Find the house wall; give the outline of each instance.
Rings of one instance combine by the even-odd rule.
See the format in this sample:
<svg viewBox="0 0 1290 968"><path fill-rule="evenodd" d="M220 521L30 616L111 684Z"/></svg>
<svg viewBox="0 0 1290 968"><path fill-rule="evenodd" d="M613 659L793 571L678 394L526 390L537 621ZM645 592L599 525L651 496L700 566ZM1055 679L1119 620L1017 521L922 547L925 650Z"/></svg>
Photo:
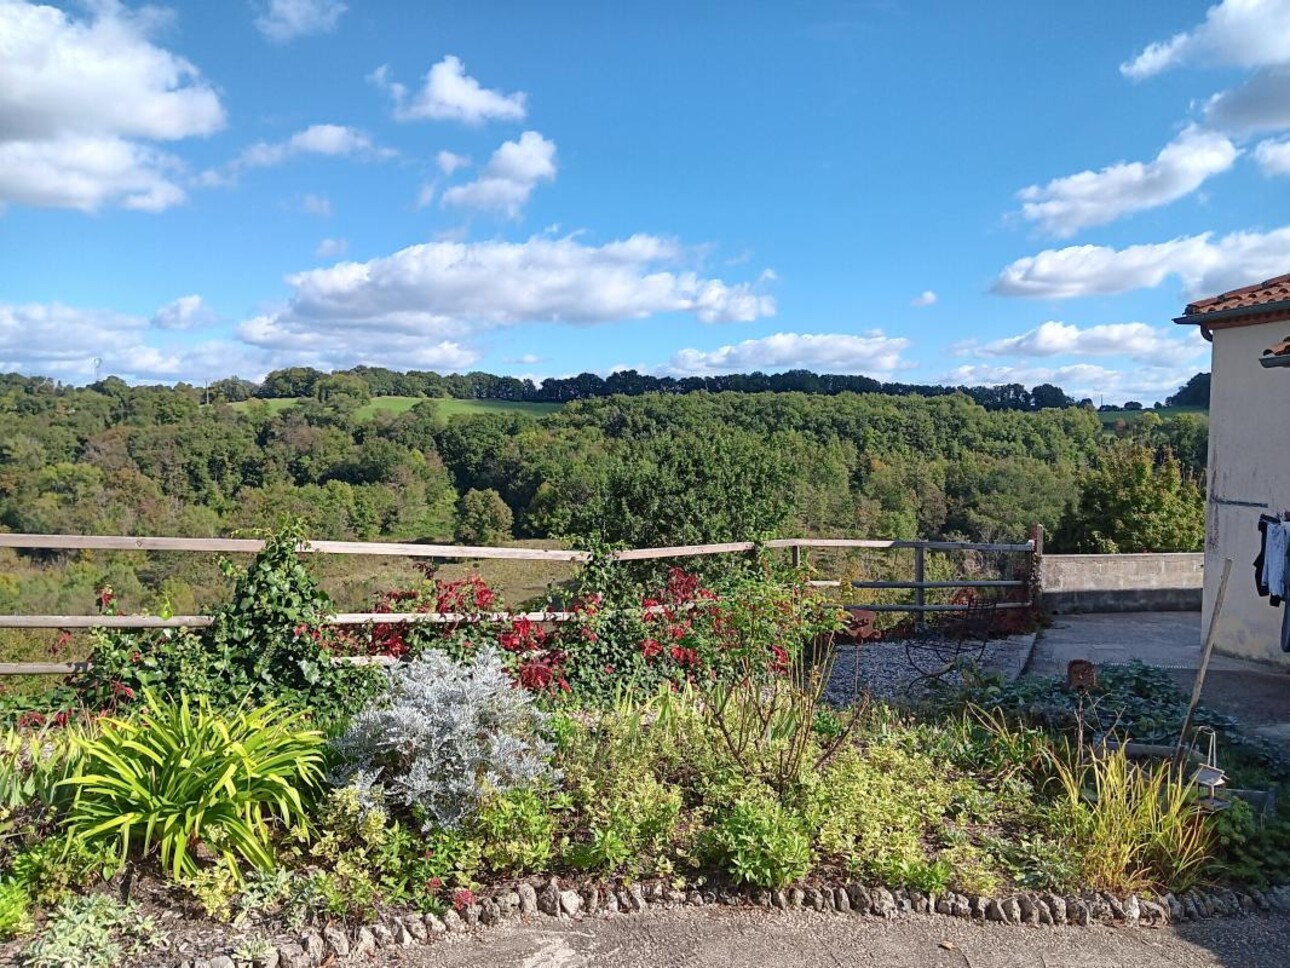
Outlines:
<svg viewBox="0 0 1290 968"><path fill-rule="evenodd" d="M1202 628L1209 628L1225 558L1233 558L1232 570L1216 630L1216 648L1226 653L1290 664L1290 656L1279 651L1279 634L1282 612L1257 595L1252 566L1259 549L1258 515L1290 510L1290 368L1264 368L1258 362L1264 349L1290 334L1290 321L1216 330L1213 335L1209 449L1209 472Z"/></svg>
<svg viewBox="0 0 1290 968"><path fill-rule="evenodd" d="M1042 600L1046 609L1055 613L1135 611L1200 611L1202 604L1204 554L1198 553L1145 553L1139 554L1046 554L1041 559Z"/></svg>

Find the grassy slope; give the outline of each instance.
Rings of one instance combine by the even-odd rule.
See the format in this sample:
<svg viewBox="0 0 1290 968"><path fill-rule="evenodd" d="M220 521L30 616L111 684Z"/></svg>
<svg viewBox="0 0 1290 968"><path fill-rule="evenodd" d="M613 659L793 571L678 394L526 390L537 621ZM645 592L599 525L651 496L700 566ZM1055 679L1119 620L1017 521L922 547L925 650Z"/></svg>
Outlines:
<svg viewBox="0 0 1290 968"><path fill-rule="evenodd" d="M545 415L559 409L561 404L494 400L437 399L432 401L445 418L461 414L474 414L494 412L513 413L525 413L536 416ZM398 396L375 397L357 412L360 419L368 419L380 412L399 414L409 411L419 403L427 402L427 398ZM295 399L267 399L259 402L276 412L296 404ZM245 409L252 405L253 401L232 404L234 409Z"/></svg>

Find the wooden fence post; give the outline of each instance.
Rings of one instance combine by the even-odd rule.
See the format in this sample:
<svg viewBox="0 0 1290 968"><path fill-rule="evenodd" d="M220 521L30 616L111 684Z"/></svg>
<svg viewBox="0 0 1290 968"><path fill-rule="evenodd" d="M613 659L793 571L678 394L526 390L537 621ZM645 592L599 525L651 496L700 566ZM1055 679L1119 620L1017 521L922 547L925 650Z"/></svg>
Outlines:
<svg viewBox="0 0 1290 968"><path fill-rule="evenodd" d="M795 543L791 548L791 564L794 569L799 569L802 564L802 553L801 546Z"/></svg>
<svg viewBox="0 0 1290 968"><path fill-rule="evenodd" d="M915 624L916 629L921 631L925 624L925 613L923 609L926 603L926 597L924 585L925 579L925 562L926 546L921 543L915 547L914 572L914 580L916 584L915 593L915 604L918 609L916 613Z"/></svg>
<svg viewBox="0 0 1290 968"><path fill-rule="evenodd" d="M1040 524L1034 524L1031 529L1030 539L1034 545L1029 555L1029 595L1031 607L1035 607L1040 604L1042 593L1042 580L1041 567L1044 550L1045 528Z"/></svg>

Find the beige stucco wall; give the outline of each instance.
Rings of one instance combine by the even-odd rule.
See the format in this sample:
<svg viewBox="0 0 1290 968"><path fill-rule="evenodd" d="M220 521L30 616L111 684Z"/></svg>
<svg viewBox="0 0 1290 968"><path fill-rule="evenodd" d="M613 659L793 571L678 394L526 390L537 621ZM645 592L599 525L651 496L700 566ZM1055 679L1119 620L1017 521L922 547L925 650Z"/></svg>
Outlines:
<svg viewBox="0 0 1290 968"><path fill-rule="evenodd" d="M1218 621L1216 647L1223 652L1290 664L1290 656L1279 650L1279 634L1282 612L1257 595L1251 566L1260 546L1256 523L1260 513L1279 513L1290 508L1290 368L1263 368L1258 361L1264 349L1290 334L1290 321L1217 330L1213 335L1209 449L1209 475L1202 628L1209 628L1225 557L1233 558L1231 577Z"/></svg>

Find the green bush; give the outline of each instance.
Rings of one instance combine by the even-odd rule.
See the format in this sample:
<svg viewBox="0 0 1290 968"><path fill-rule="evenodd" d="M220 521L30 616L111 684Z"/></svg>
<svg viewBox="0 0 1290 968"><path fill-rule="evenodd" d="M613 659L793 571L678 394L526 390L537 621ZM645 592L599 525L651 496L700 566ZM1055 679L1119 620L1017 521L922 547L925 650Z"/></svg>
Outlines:
<svg viewBox="0 0 1290 968"><path fill-rule="evenodd" d="M801 818L783 806L767 791L749 790L717 818L709 833L709 847L715 859L737 883L766 888L782 888L805 876L810 870L812 861L810 841Z"/></svg>
<svg viewBox="0 0 1290 968"><path fill-rule="evenodd" d="M472 825L474 833L481 844L482 860L493 872L507 874L537 873L546 870L552 854L556 820L547 801L539 790L527 787L485 797Z"/></svg>
<svg viewBox="0 0 1290 968"><path fill-rule="evenodd" d="M145 708L133 720L105 719L100 737L82 742L81 774L66 781L77 790L67 826L73 840L86 845L115 841L123 862L130 854L147 855L157 849L163 866L177 879L198 871L197 850L202 846L222 856L235 872L243 861L263 870L274 866L274 826L283 831L307 825L307 804L321 786L324 777L323 736L305 725L302 713L291 713L276 703L226 713L216 712L204 697L193 707L186 697L176 702L148 693Z"/></svg>
<svg viewBox="0 0 1290 968"><path fill-rule="evenodd" d="M25 890L16 880L0 880L0 942L28 933L33 927L30 908L31 902Z"/></svg>

